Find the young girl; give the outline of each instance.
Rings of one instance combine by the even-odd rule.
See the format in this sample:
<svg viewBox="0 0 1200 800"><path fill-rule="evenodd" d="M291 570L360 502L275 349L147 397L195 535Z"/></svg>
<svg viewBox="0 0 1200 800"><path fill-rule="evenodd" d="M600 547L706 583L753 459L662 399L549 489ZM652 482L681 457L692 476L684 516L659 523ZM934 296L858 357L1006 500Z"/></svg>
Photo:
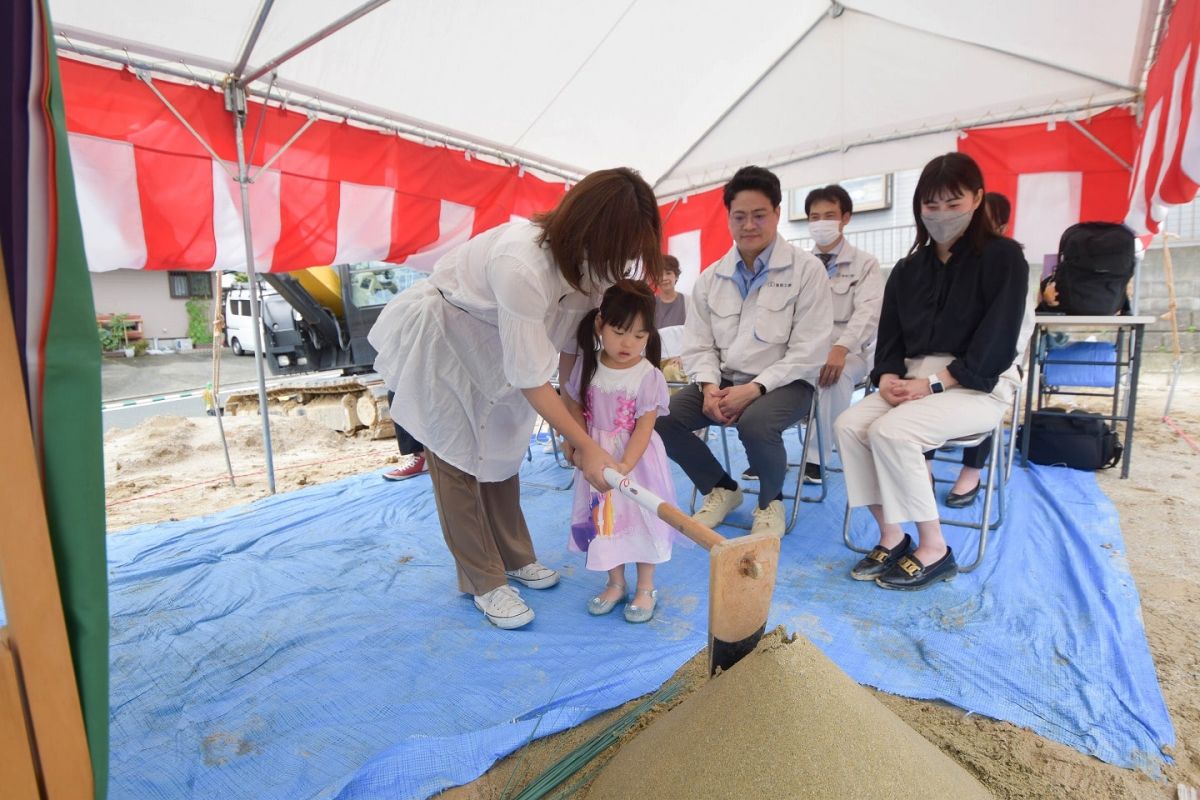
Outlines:
<svg viewBox="0 0 1200 800"><path fill-rule="evenodd" d="M647 284L623 279L606 291L600 306L582 319L578 331L579 356L566 385L565 404L591 437L620 462L617 470L669 502L674 502L674 491L664 447L653 426L659 413L668 413L667 383L658 368L661 346L654 325L655 299ZM658 596L653 581L655 565L669 560L675 533L670 527L615 491L599 492L585 481L576 481L569 550L587 553L586 568L609 573L606 589L588 602L588 612L596 616L610 612L626 595L625 564L637 564L637 589L623 616L631 623L645 623L653 617ZM574 455L567 445L567 457Z"/></svg>

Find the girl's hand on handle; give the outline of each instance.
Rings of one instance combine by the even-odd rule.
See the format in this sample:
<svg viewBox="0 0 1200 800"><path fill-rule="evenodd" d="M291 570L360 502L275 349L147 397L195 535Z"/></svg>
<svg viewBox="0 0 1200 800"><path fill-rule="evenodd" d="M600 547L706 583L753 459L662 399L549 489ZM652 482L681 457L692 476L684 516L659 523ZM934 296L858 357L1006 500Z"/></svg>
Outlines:
<svg viewBox="0 0 1200 800"><path fill-rule="evenodd" d="M598 445L594 444L586 448L577 450L575 454L575 463L591 486L602 492L608 491L613 488L606 480L604 474L605 468L612 468L621 471L618 463L611 455Z"/></svg>
<svg viewBox="0 0 1200 800"><path fill-rule="evenodd" d="M561 449L563 457L566 463L574 466L575 464L574 458L575 452L575 448L570 443L565 440L563 440L561 444Z"/></svg>

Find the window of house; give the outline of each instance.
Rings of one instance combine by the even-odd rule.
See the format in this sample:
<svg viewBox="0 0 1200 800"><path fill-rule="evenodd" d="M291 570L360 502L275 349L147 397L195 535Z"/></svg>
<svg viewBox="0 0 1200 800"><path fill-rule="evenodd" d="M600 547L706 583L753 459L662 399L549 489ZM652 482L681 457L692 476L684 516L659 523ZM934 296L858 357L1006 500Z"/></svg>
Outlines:
<svg viewBox="0 0 1200 800"><path fill-rule="evenodd" d="M212 298L212 278L209 272L191 272L173 271L168 273L170 297L179 299L198 298Z"/></svg>

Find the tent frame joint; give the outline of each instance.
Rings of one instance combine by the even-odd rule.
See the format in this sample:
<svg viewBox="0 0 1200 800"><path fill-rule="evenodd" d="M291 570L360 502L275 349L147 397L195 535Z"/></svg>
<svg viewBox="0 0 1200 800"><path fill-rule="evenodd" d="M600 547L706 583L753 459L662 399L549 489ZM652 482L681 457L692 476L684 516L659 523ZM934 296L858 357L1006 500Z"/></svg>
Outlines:
<svg viewBox="0 0 1200 800"><path fill-rule="evenodd" d="M134 73L155 95L171 113L222 168L228 174L231 179L235 177L223 158L218 155L212 147L158 88L149 72L141 69L135 69Z"/></svg>

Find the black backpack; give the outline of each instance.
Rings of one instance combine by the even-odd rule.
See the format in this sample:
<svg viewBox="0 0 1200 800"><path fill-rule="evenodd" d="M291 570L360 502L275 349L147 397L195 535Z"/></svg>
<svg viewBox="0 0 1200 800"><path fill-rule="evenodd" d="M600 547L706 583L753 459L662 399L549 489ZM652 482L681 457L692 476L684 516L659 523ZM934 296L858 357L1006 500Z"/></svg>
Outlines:
<svg viewBox="0 0 1200 800"><path fill-rule="evenodd" d="M1063 409L1048 408L1049 413L1035 412L1031 415L1028 459L1037 464L1069 467L1075 469L1092 471L1114 467L1121 461L1123 446L1119 438L1106 421L1089 412L1077 410L1062 414ZM1018 440L1023 442L1024 424L1018 431Z"/></svg>
<svg viewBox="0 0 1200 800"><path fill-rule="evenodd" d="M1109 316L1128 312L1126 287L1133 276L1136 262L1134 233L1124 225L1104 222L1082 222L1068 227L1061 236L1058 253L1058 262L1052 277L1058 296L1058 305L1044 310L1073 315Z"/></svg>

